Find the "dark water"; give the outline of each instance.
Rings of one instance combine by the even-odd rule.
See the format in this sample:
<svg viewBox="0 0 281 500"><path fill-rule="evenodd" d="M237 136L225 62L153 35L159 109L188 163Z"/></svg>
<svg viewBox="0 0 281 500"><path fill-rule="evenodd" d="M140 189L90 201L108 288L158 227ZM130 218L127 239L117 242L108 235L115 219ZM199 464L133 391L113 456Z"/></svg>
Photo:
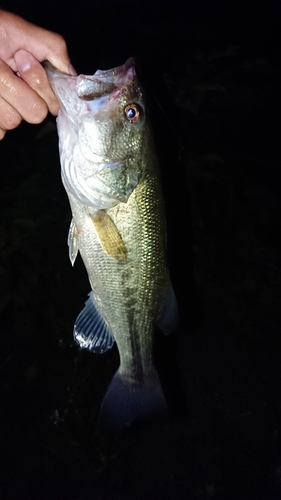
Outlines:
<svg viewBox="0 0 281 500"><path fill-rule="evenodd" d="M119 437L111 437L96 428L97 414L102 395L118 364L116 349L99 357L78 350L72 339L73 322L84 303L89 289L86 273L79 258L73 270L68 259L66 241L70 218L68 203L61 183L54 120L50 117L40 126L24 125L7 135L0 145L0 210L0 334L1 338L0 419L0 500L122 500L281 499L281 352L280 348L281 272L280 224L281 216L280 185L280 82L279 41L280 7L279 2L191 2L185 9L178 2L105 2L70 4L51 0L45 5L30 1L1 4L35 22L62 33L66 37L74 66L86 73L123 63L126 57L135 55L152 102L154 122L163 159L162 168L168 218L170 267L181 308L182 322L180 332L169 339L157 338L157 360L170 406L171 420L132 430Z"/></svg>

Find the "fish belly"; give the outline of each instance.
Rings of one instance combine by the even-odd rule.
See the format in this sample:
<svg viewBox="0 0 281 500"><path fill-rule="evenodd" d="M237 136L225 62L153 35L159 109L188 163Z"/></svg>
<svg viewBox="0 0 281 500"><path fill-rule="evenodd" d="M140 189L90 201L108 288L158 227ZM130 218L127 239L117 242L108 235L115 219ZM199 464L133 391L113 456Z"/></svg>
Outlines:
<svg viewBox="0 0 281 500"><path fill-rule="evenodd" d="M78 234L78 247L87 270L96 306L110 329L116 341L120 356L120 367L119 371L123 378L140 384L144 379L149 380L154 372L152 360L152 347L154 326L160 313L169 282L165 253L165 226L162 201L157 178L152 176L146 179L137 186L126 203L120 203L106 212L112 222L119 239L124 245L126 252L122 258L109 251L110 242L105 243L106 231L102 238L92 216L88 214L87 208L78 202L69 194L70 201L74 220ZM109 234L108 238L113 237Z"/></svg>

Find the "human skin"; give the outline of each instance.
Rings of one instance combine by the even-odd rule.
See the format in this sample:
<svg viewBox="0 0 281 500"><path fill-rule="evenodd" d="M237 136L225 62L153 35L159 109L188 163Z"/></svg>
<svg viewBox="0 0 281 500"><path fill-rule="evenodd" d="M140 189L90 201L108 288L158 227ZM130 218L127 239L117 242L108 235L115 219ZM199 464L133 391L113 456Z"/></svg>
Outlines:
<svg viewBox="0 0 281 500"><path fill-rule="evenodd" d="M47 59L62 72L75 75L75 71L71 65L67 50L66 44L62 36L37 26L12 13L0 10L0 140L4 138L7 131L15 128L24 120L32 124L41 123L45 118L49 110L53 115L57 115L59 108L59 103L51 89L45 71L40 62Z"/></svg>

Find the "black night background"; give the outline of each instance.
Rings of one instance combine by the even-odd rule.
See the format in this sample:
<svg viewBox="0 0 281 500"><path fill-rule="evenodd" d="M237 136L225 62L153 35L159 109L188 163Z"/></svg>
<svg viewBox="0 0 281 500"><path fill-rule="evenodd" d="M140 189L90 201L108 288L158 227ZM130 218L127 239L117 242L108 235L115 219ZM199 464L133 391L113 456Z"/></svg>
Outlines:
<svg viewBox="0 0 281 500"><path fill-rule="evenodd" d="M55 121L50 115L42 125L32 126L24 123L5 137L0 146L0 484L0 500L281 500L281 263L280 232L281 210L280 187L280 53L281 5L278 0L257 1L99 0L72 2L65 1L5 0L0 6L65 37L73 64L78 72L92 74L98 69L107 69L122 64L130 55L136 58L140 77L149 95L162 168L168 225L169 263L181 311L180 331L169 338L156 337L156 360L170 407L170 419L127 431L121 436L112 436L97 429L97 413L106 387L118 365L117 349L100 356L79 350L72 338L73 324L86 299L89 288L86 272L80 257L72 268L68 258L67 237L71 216L67 198L61 182Z"/></svg>

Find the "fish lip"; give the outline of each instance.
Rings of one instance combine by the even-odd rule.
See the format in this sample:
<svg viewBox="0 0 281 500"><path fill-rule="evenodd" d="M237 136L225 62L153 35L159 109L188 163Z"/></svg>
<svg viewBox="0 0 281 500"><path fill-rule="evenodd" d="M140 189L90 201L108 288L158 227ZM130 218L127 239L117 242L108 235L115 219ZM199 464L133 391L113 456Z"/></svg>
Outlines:
<svg viewBox="0 0 281 500"><path fill-rule="evenodd" d="M45 70L49 79L56 78L60 78L73 80L77 80L77 76L66 73L63 72L57 69L50 61L46 60L45 60L41 63Z"/></svg>
<svg viewBox="0 0 281 500"><path fill-rule="evenodd" d="M77 97L83 100L83 93L80 95L79 89L80 85L83 85L83 81L92 81L98 84L104 85L104 89L101 90L101 95L109 95L116 92L118 94L122 89L125 83L132 81L135 75L135 63L134 58L131 57L121 66L113 68L109 70L101 70L97 69L93 75L88 75L82 74L72 75L59 70L47 59L41 63L46 72L50 82L54 79L58 79L71 80L76 82ZM97 92L97 97L99 97L99 92Z"/></svg>

